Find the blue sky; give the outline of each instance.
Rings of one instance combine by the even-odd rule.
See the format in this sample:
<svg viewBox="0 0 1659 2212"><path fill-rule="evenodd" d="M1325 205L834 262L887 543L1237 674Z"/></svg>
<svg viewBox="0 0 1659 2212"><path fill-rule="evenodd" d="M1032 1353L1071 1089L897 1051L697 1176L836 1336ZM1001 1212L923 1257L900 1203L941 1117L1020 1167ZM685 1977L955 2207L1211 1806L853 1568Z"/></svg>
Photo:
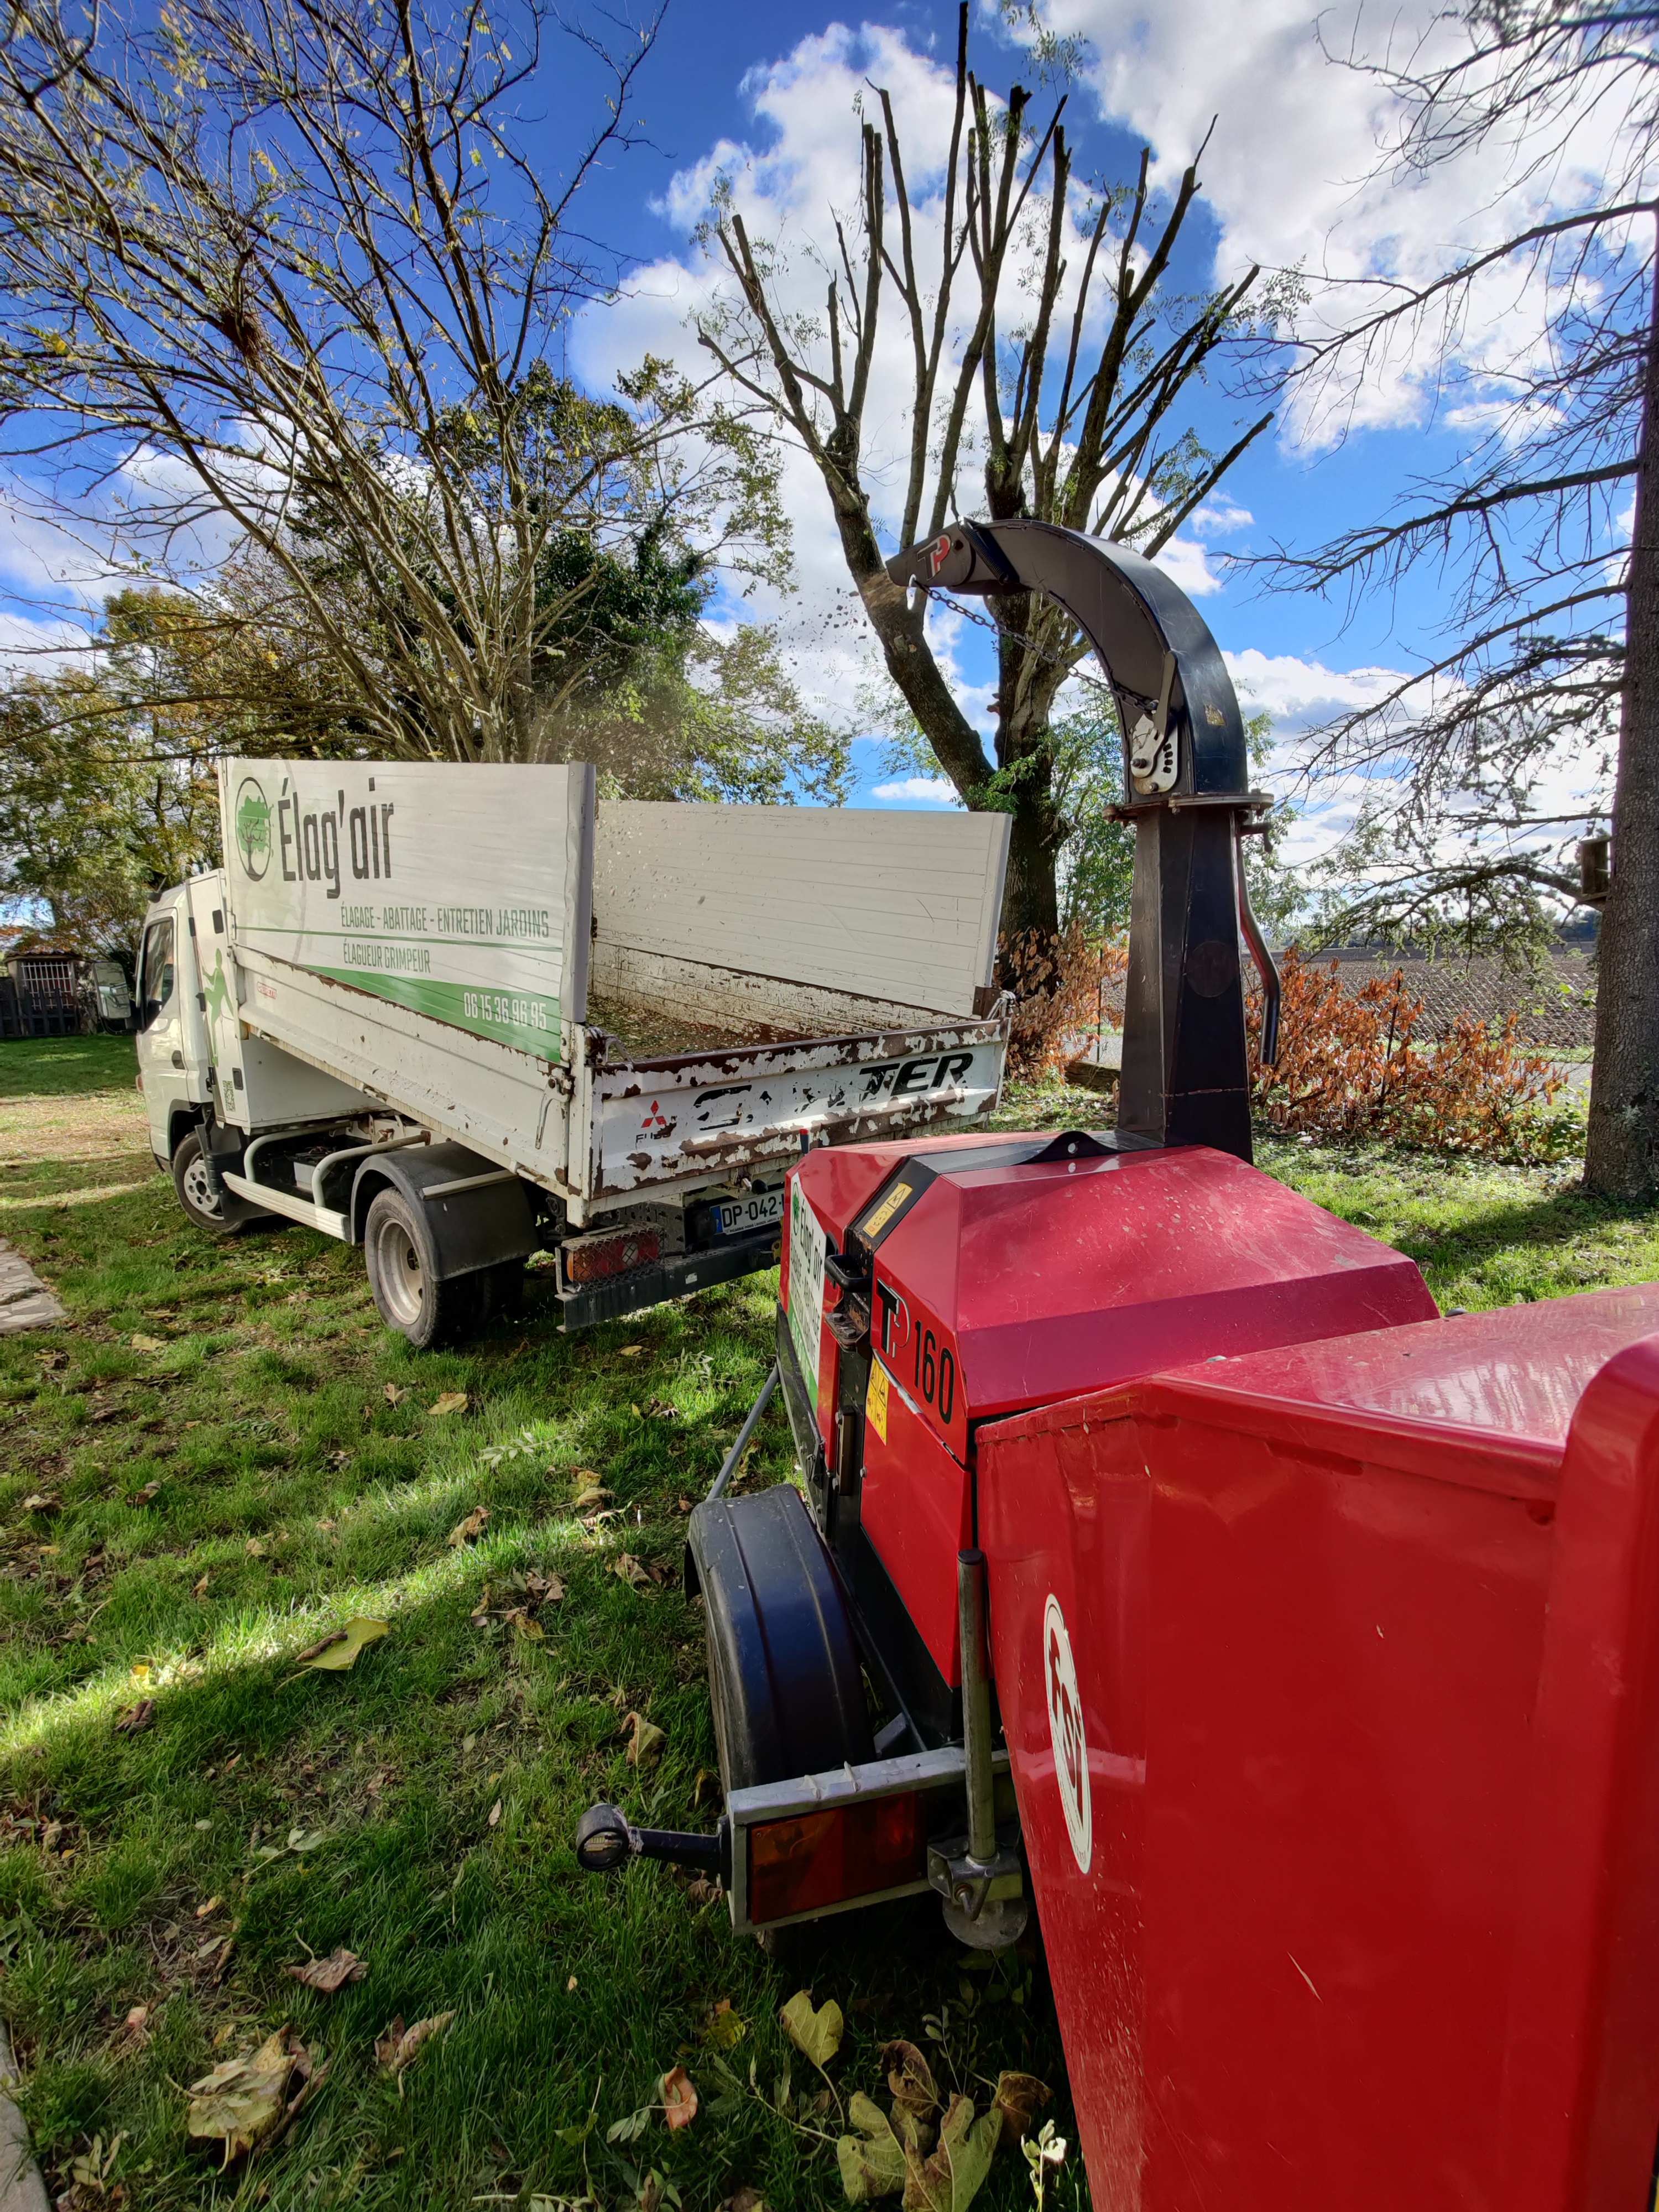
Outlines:
<svg viewBox="0 0 1659 2212"><path fill-rule="evenodd" d="M1591 133L1553 180L1512 187L1490 156L1413 183L1376 173L1399 118L1377 81L1329 60L1327 50L1435 37L1443 0L1390 0L1386 18L1352 0L1321 10L1297 0L1044 0L1045 20L1086 44L1067 108L1078 174L1128 179L1146 143L1160 186L1170 185L1214 121L1203 173L1206 194L1185 234L1172 281L1200 290L1252 262L1302 268L1338 285L1312 312L1340 319L1354 279L1425 274L1547 204L1593 190L1598 148ZM647 142L605 162L584 189L580 227L623 255L630 271L620 301L587 313L571 337L571 361L596 390L651 350L702 363L687 321L720 280L692 235L716 174L728 178L754 228L803 246L826 236L829 209L854 204L860 88L890 86L907 142L924 147L947 111L956 9L911 0L854 15L796 0L670 0L659 41L637 79L636 117ZM1258 443L1166 557L1216 631L1247 705L1271 710L1282 738L1279 781L1291 779L1298 732L1377 691L1435 652L1445 583L1425 570L1396 598L1376 594L1355 607L1263 592L1228 560L1279 543L1304 547L1383 509L1413 475L1446 465L1477 431L1492 374L1542 326L1537 299L1502 278L1488 291L1454 362L1451 399L1437 391L1433 356L1407 345L1322 417L1300 411ZM878 666L850 596L824 495L810 465L797 458L785 471L799 587L791 598L723 596L723 617L775 620L805 692L826 712L847 718ZM0 512L0 643L27 641L46 602L94 597L83 551ZM556 174L589 116L591 85L554 46L526 116L527 145ZM993 90L1034 78L1030 58L993 8L975 1L973 62ZM855 747L859 804L941 803L944 791L891 791L884 741L862 737ZM1296 837L1298 852L1319 850L1351 819L1360 793L1352 782L1316 791ZM983 702L989 663L977 634L951 635L952 664L970 709ZM1224 444L1242 411L1218 391L1200 401L1198 427ZM872 404L872 442L897 430L902 378L894 375L890 419ZM1579 788L1577 765L1564 762L1552 800ZM911 178L925 199L925 164Z"/></svg>
<svg viewBox="0 0 1659 2212"><path fill-rule="evenodd" d="M1303 0L1048 0L1045 19L1087 41L1089 59L1067 105L1079 173L1125 180L1148 144L1158 180L1172 183L1214 118L1203 203L1186 234L1172 279L1196 290L1255 260L1337 282L1310 312L1340 319L1353 279L1423 275L1546 205L1594 189L1598 149L1589 137L1551 182L1510 189L1492 153L1420 182L1374 173L1400 118L1376 80L1330 61L1328 51L1437 35L1437 0L1397 0L1383 19L1356 4L1316 11ZM909 3L857 15L798 5L721 9L673 0L640 100L653 141L597 180L594 226L637 258L628 298L579 333L574 358L597 383L647 346L696 361L684 325L718 279L690 235L714 173L731 178L753 229L802 243L825 235L828 207L853 204L857 91L866 82L891 85L901 119L922 138L947 91L956 9ZM1227 560L1279 544L1304 547L1382 510L1418 475L1452 464L1478 431L1504 366L1542 326L1537 296L1503 276L1486 292L1442 389L1431 349L1408 347L1317 417L1304 410L1255 446L1166 558L1199 599L1249 704L1269 708L1283 737L1279 781L1291 778L1297 732L1364 699L1433 656L1448 609L1449 581L1425 568L1395 594L1373 593L1356 605L1266 592ZM805 462L787 476L800 587L795 600L760 607L779 623L808 687L828 705L844 704L873 663L857 623L826 618L847 597L827 501ZM1034 78L1030 58L990 9L975 10L974 64L994 89ZM1296 847L1321 850L1352 816L1358 794L1352 781L1314 792ZM878 741L858 745L860 804L918 803L893 789ZM1199 404L1200 430L1224 444L1241 411L1218 392ZM958 641L956 665L969 698L984 687L989 660L969 634ZM1565 763L1553 802L1581 787L1574 766Z"/></svg>

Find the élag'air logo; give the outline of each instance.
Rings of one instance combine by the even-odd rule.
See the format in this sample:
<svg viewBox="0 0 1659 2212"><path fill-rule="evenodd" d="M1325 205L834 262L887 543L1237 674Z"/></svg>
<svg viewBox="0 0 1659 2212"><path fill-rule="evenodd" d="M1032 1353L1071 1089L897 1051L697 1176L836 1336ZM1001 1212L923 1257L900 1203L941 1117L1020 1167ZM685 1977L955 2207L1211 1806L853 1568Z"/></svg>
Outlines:
<svg viewBox="0 0 1659 2212"><path fill-rule="evenodd" d="M249 776L243 779L237 791L233 830L243 870L252 882L261 881L269 869L271 854L271 806L258 779Z"/></svg>

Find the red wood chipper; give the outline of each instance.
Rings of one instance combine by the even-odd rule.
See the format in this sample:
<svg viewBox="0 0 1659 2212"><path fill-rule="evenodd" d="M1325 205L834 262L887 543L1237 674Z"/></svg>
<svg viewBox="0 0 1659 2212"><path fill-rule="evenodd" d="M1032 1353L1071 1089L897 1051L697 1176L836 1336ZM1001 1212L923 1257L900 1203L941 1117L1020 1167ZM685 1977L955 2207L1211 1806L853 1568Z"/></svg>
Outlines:
<svg viewBox="0 0 1659 2212"><path fill-rule="evenodd" d="M963 1942L996 1948L1039 1920L1096 2203L1124 2212L1639 2212L1652 2204L1659 2124L1659 1286L1441 1319L1414 1264L1252 1168L1240 938L1261 971L1270 1054L1277 983L1245 900L1238 842L1261 817L1234 691L1208 629L1169 578L1133 554L1041 523L960 524L891 565L897 585L964 593L1046 592L1075 617L1103 661L1119 706L1137 847L1117 1128L809 1149L792 1171L774 1376L690 1532L690 1577L704 1598L725 1815L712 1838L640 1830L609 1806L584 1817L577 1853L594 1870L656 1856L719 1869L737 1929L755 1932L931 1887ZM724 1485L775 1385L781 1384L805 1481L731 1499Z"/></svg>

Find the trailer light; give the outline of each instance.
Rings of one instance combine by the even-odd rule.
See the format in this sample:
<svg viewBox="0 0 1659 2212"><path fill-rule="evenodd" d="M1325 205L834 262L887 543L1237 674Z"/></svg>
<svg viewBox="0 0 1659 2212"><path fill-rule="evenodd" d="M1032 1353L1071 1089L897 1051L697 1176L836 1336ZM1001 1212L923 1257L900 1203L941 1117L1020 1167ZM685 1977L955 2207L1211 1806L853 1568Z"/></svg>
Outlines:
<svg viewBox="0 0 1659 2212"><path fill-rule="evenodd" d="M659 1255L659 1238L656 1233L629 1232L567 1244L564 1254L567 1279L574 1283L583 1283L624 1273L637 1267L657 1261Z"/></svg>
<svg viewBox="0 0 1659 2212"><path fill-rule="evenodd" d="M926 1838L921 1795L911 1791L763 1824L748 1829L748 1917L753 1923L767 1923L921 1881L926 1878Z"/></svg>

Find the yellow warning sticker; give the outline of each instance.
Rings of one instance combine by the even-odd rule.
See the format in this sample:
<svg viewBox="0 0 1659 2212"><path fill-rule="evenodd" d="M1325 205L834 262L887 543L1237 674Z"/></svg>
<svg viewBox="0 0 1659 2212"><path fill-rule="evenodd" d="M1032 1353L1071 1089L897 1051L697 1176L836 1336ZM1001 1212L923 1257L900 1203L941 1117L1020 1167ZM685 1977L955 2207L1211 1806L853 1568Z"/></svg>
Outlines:
<svg viewBox="0 0 1659 2212"><path fill-rule="evenodd" d="M860 1233L866 1238L878 1235L911 1194L912 1187L908 1182L902 1179L892 1186L860 1224Z"/></svg>
<svg viewBox="0 0 1659 2212"><path fill-rule="evenodd" d="M866 1396L866 1416L869 1425L883 1443L886 1443L889 1390L889 1377L878 1361L872 1360Z"/></svg>

